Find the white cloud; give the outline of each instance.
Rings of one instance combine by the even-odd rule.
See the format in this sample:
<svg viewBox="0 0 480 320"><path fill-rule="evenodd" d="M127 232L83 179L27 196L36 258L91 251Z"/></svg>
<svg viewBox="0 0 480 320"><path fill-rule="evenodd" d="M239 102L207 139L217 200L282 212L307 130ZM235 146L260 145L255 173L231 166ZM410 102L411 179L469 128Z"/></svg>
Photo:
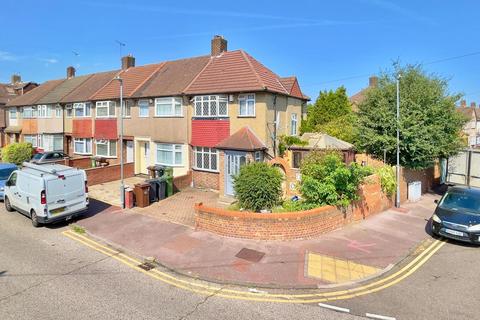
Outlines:
<svg viewBox="0 0 480 320"><path fill-rule="evenodd" d="M0 51L0 61L14 61L18 60L18 57L9 52L4 51Z"/></svg>
<svg viewBox="0 0 480 320"><path fill-rule="evenodd" d="M39 60L44 62L48 64L53 64L58 63L58 60L54 58L43 58L39 59Z"/></svg>

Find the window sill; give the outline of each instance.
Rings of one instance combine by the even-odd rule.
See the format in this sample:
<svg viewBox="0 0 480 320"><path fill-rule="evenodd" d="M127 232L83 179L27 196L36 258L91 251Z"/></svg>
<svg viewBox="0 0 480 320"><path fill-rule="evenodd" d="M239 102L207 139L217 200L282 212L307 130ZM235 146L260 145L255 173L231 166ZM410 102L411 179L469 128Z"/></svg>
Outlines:
<svg viewBox="0 0 480 320"><path fill-rule="evenodd" d="M96 116L95 119L106 119L106 120L111 119L115 119L118 117L114 116L100 116L102 117Z"/></svg>
<svg viewBox="0 0 480 320"><path fill-rule="evenodd" d="M184 116L182 115L155 115L154 118L184 118Z"/></svg>
<svg viewBox="0 0 480 320"><path fill-rule="evenodd" d="M183 165L176 165L161 163L155 162L156 165L166 166L167 167L177 168L186 167Z"/></svg>
<svg viewBox="0 0 480 320"><path fill-rule="evenodd" d="M256 118L256 115L239 115L236 117L241 118Z"/></svg>
<svg viewBox="0 0 480 320"><path fill-rule="evenodd" d="M92 155L92 153L83 153L75 152L74 150L74 154L81 155L85 155L83 156L88 155Z"/></svg>
<svg viewBox="0 0 480 320"><path fill-rule="evenodd" d="M207 172L212 173L219 173L219 170L212 170L199 168L193 167L191 168L195 171Z"/></svg>
<svg viewBox="0 0 480 320"><path fill-rule="evenodd" d="M108 156L98 155L99 154L95 155L95 157L99 157L107 159L117 159L117 156Z"/></svg>

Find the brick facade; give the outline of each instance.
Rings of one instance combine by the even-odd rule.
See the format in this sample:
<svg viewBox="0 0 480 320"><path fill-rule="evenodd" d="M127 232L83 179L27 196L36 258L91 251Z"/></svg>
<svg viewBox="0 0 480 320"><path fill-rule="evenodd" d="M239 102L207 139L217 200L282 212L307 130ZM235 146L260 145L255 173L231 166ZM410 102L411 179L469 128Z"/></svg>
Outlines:
<svg viewBox="0 0 480 320"><path fill-rule="evenodd" d="M118 180L120 179L120 165L108 165L110 166L103 167L91 168L85 169L87 176L88 185L94 185L107 182ZM129 163L124 165L124 178L126 178L134 176L134 163Z"/></svg>
<svg viewBox="0 0 480 320"><path fill-rule="evenodd" d="M263 240L287 240L312 238L359 220L365 219L369 216L380 212L392 206L392 200L382 194L379 179L375 176L371 176L368 181L359 191L361 198L357 203L345 210L330 206L326 206L305 211L278 213L260 213L240 211L231 211L218 208L207 207L200 203L195 205L195 223L196 229L204 230L224 236Z"/></svg>
<svg viewBox="0 0 480 320"><path fill-rule="evenodd" d="M209 172L194 170L192 171L193 179L193 186L197 188L204 188L208 189L219 190L219 173Z"/></svg>
<svg viewBox="0 0 480 320"><path fill-rule="evenodd" d="M182 190L188 187L192 184L192 171L187 171L189 172L185 175L179 176L174 178L173 181L174 192L177 192Z"/></svg>

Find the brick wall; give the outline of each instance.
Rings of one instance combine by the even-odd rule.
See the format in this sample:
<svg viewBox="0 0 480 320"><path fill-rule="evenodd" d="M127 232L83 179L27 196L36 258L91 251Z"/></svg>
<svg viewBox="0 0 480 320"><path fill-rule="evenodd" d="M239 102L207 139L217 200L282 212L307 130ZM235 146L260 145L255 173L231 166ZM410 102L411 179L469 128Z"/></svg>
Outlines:
<svg viewBox="0 0 480 320"><path fill-rule="evenodd" d="M86 169L91 167L91 161L90 157L75 157L77 158L73 158L66 160L65 161L65 165L67 165L71 167L74 167L82 169Z"/></svg>
<svg viewBox="0 0 480 320"><path fill-rule="evenodd" d="M435 171L434 167L422 170L415 170L404 168L401 169L400 195L401 195L400 200L402 203L407 201L408 193L408 183L416 181L421 181L422 187L422 194L428 192L432 187L435 181Z"/></svg>
<svg viewBox="0 0 480 320"><path fill-rule="evenodd" d="M193 179L193 186L197 188L204 188L208 189L219 190L219 173L199 171L195 170L194 170L192 171Z"/></svg>
<svg viewBox="0 0 480 320"><path fill-rule="evenodd" d="M91 168L85 169L87 176L88 185L94 185L107 182L118 180L120 179L120 165L108 165L110 166L103 167ZM134 176L134 163L128 163L124 165L124 177L126 178Z"/></svg>
<svg viewBox="0 0 480 320"><path fill-rule="evenodd" d="M178 176L173 179L174 192L177 192L182 190L190 186L192 182L192 171L188 171L188 172L186 175Z"/></svg>
<svg viewBox="0 0 480 320"><path fill-rule="evenodd" d="M361 199L345 211L331 205L304 211L281 213L263 213L232 211L217 208L207 207L200 203L195 205L195 224L197 229L204 230L224 236L263 240L288 240L312 238L327 232L334 230L358 220L363 219L392 207L392 200L385 196L381 191L379 180L376 176L370 176L368 181L359 191Z"/></svg>

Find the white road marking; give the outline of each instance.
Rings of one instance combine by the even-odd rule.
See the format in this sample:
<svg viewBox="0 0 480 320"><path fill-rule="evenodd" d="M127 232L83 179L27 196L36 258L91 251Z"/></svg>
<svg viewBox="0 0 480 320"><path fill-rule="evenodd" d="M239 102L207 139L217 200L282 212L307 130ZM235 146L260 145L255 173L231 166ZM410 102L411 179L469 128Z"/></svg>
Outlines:
<svg viewBox="0 0 480 320"><path fill-rule="evenodd" d="M327 304L322 303L318 303L319 306L328 309L333 310L339 312L350 313L350 309L339 307Z"/></svg>
<svg viewBox="0 0 480 320"><path fill-rule="evenodd" d="M380 315L376 314L366 313L366 317L369 318L383 320L395 320L397 319L393 317Z"/></svg>

